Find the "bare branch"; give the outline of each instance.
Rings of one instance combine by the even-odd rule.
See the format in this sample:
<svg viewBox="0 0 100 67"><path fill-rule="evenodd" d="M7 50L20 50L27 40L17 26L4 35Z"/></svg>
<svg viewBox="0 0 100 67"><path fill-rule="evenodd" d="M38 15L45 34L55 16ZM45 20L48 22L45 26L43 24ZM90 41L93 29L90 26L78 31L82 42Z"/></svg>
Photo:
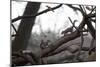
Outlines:
<svg viewBox="0 0 100 67"><path fill-rule="evenodd" d="M89 14L89 15L93 13L92 12L97 8L95 7L94 7Z"/></svg>
<svg viewBox="0 0 100 67"><path fill-rule="evenodd" d="M96 13L92 14L88 14L87 17L87 18L91 18L96 17Z"/></svg>
<svg viewBox="0 0 100 67"><path fill-rule="evenodd" d="M13 36L11 37L20 36L18 34L14 34L10 36Z"/></svg>
<svg viewBox="0 0 100 67"><path fill-rule="evenodd" d="M11 24L15 32L17 33L17 31L14 25L12 24Z"/></svg>
<svg viewBox="0 0 100 67"><path fill-rule="evenodd" d="M73 5L67 4L66 5L71 8L75 11L77 10L81 11L80 8L72 6Z"/></svg>
<svg viewBox="0 0 100 67"><path fill-rule="evenodd" d="M94 21L92 22L96 23L96 20L91 18L90 21Z"/></svg>
<svg viewBox="0 0 100 67"><path fill-rule="evenodd" d="M96 33L95 31L96 31L93 26L89 19L87 19L86 22L87 25L90 33L93 37L95 40L96 36L95 37Z"/></svg>
<svg viewBox="0 0 100 67"><path fill-rule="evenodd" d="M74 28L78 31L79 31L75 25L75 21L74 24L69 16L68 18L72 24Z"/></svg>
<svg viewBox="0 0 100 67"><path fill-rule="evenodd" d="M83 16L83 18L86 14L83 9L81 5L79 5L81 12Z"/></svg>
<svg viewBox="0 0 100 67"><path fill-rule="evenodd" d="M55 7L51 8L51 10L49 9L47 9L38 13L34 15L31 15L27 16L29 15L23 16L19 16L16 18L12 19L12 23L13 23L18 20L25 18L32 18L40 15L49 11L54 10L62 6L62 4L59 5Z"/></svg>
<svg viewBox="0 0 100 67"><path fill-rule="evenodd" d="M85 14L87 14L87 13L84 6L82 6Z"/></svg>

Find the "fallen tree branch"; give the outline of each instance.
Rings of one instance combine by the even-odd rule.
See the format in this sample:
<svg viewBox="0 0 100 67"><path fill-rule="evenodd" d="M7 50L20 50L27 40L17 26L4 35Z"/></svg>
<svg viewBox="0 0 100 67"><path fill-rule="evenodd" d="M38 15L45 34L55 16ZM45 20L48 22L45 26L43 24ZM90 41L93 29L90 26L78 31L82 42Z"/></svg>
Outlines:
<svg viewBox="0 0 100 67"><path fill-rule="evenodd" d="M71 51L69 52L74 53L78 51L79 49L79 45L81 45L80 41L79 43L70 44L63 47L61 45L58 50L57 48L55 51L49 53L46 57L54 55L66 50ZM90 49L86 47L82 47L81 50L86 51L88 51ZM83 34L83 36L87 36L87 34ZM72 48L72 46L75 46L75 48ZM63 45L65 45L64 43Z"/></svg>
<svg viewBox="0 0 100 67"><path fill-rule="evenodd" d="M76 44L81 44L79 43L75 43L75 44L71 44L61 48L52 52L47 55L50 56L51 56L59 53L66 50L70 50L69 51L73 49L70 49L70 46L74 45L78 46ZM73 52L72 51L72 53L73 53Z"/></svg>
<svg viewBox="0 0 100 67"><path fill-rule="evenodd" d="M67 43L67 42L76 38L80 36L81 35L77 32L74 32L74 33L67 35L69 36L64 36L59 39L53 43L48 47L46 49L42 50L42 57L47 55L58 48L60 46L65 43Z"/></svg>
<svg viewBox="0 0 100 67"><path fill-rule="evenodd" d="M42 53L41 57L47 56L48 54L55 50L60 46L63 44L75 39L76 38L80 36L80 32L76 31L72 33L62 37L56 41L51 44L50 46L43 50L42 49ZM78 28L80 31L83 27L84 28L85 23L86 19L84 17Z"/></svg>

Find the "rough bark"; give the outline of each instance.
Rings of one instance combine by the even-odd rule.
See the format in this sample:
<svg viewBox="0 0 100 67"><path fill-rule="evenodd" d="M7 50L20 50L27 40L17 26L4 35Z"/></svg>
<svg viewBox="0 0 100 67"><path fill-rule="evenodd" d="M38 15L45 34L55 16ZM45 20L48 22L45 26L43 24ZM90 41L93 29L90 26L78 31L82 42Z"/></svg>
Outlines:
<svg viewBox="0 0 100 67"><path fill-rule="evenodd" d="M12 51L16 52L21 50L26 49L28 43L28 39L29 40L32 28L35 23L35 18L37 17L33 17L33 18L22 19L18 29L18 30L17 34L20 36L16 36L13 42L12 43ZM27 7L26 5L25 11L23 15L23 16L28 15L33 15L37 13L40 6L40 3L30 2L28 2Z"/></svg>
<svg viewBox="0 0 100 67"><path fill-rule="evenodd" d="M90 33L95 40L96 37L96 31L93 26L91 22L88 20L87 21L87 25Z"/></svg>
<svg viewBox="0 0 100 67"><path fill-rule="evenodd" d="M74 54L73 54L66 50L67 51L63 51L57 54L50 56L42 58L44 63L44 64L48 64L59 63L67 59L68 60L70 60L74 58Z"/></svg>

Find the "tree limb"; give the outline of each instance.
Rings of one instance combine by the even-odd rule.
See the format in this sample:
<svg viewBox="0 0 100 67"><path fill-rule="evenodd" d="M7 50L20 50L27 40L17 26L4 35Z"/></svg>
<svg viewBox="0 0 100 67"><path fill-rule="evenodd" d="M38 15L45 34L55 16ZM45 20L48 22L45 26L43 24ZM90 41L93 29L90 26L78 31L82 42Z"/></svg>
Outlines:
<svg viewBox="0 0 100 67"><path fill-rule="evenodd" d="M12 24L11 24L15 32L17 33L17 31L14 25Z"/></svg>
<svg viewBox="0 0 100 67"><path fill-rule="evenodd" d="M81 44L79 43L75 43L75 44L71 44L61 48L52 52L47 55L49 56L54 55L66 50L70 50L68 51L73 50L69 48L73 45L74 45L78 46L76 44ZM73 53L73 52L72 51L72 53Z"/></svg>
<svg viewBox="0 0 100 67"><path fill-rule="evenodd" d="M70 17L68 17L68 18L72 24L74 28L78 31L79 31L75 25L72 21Z"/></svg>
<svg viewBox="0 0 100 67"><path fill-rule="evenodd" d="M90 21L94 22L95 24L96 22L96 20L91 18Z"/></svg>
<svg viewBox="0 0 100 67"><path fill-rule="evenodd" d="M25 19L30 18L32 18L40 15L49 11L50 11L52 10L48 9L45 10L40 12L33 15L20 16L18 16L18 17L11 20L12 22L13 23L18 20L23 19L27 18ZM61 4L57 6L52 8L51 9L54 10L62 6L62 4Z"/></svg>
<svg viewBox="0 0 100 67"><path fill-rule="evenodd" d="M71 8L75 11L77 10L81 11L80 8L72 6L73 5L67 4L66 5Z"/></svg>
<svg viewBox="0 0 100 67"><path fill-rule="evenodd" d="M95 39L96 38L96 34L95 31L96 31L93 26L91 22L90 23L89 19L87 19L86 22L87 25L90 33L93 37Z"/></svg>

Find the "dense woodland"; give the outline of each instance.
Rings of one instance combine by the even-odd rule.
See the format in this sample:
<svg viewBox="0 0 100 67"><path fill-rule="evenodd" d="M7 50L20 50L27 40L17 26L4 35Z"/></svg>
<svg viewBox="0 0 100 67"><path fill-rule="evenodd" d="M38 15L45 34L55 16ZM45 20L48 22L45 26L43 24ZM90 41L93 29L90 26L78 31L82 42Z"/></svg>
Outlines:
<svg viewBox="0 0 100 67"><path fill-rule="evenodd" d="M28 2L25 8L24 12L22 16L17 16L19 17L13 18L11 20L11 32L13 31L16 33L12 34L11 35L11 60L12 66L17 66L34 65L50 64L63 63L79 62L96 61L96 27L92 24L96 24L96 6L92 5L79 5L63 4L58 4L58 5L54 7L46 6L48 8L42 11L38 12L40 8L41 3L39 2ZM43 31L40 23L40 29L41 33L39 34L35 33L31 33L33 28L35 24L36 17L42 15L51 11L55 13L57 9L61 8L63 5L67 6L73 10L73 12L80 12L82 16L82 21L78 23L80 24L77 27L75 23L79 21L71 19L71 17L66 17L70 22L71 24L72 25L64 30L63 31L62 29L60 34L63 36L58 36L60 35L56 32L50 30L46 31ZM18 28L17 30L14 24L15 23L19 20L21 20L19 25L17 26Z"/></svg>

